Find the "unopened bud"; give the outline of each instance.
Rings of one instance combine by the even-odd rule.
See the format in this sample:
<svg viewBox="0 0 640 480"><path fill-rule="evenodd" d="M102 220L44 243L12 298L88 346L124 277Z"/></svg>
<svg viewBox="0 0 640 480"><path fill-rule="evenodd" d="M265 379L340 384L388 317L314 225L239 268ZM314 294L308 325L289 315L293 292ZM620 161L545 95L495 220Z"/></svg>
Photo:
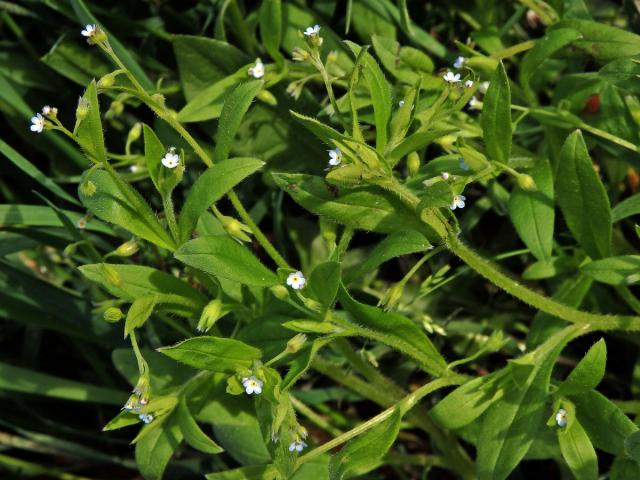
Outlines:
<svg viewBox="0 0 640 480"><path fill-rule="evenodd" d="M119 116L124 110L124 105L122 101L118 100L114 100L111 104L108 113L113 116Z"/></svg>
<svg viewBox="0 0 640 480"><path fill-rule="evenodd" d="M300 62L308 60L310 58L310 54L308 51L298 47L295 47L292 53L292 58L294 61L298 61Z"/></svg>
<svg viewBox="0 0 640 480"><path fill-rule="evenodd" d="M537 187L535 181L530 175L526 174L517 174L517 180L518 184L523 190L528 191L536 191Z"/></svg>
<svg viewBox="0 0 640 480"><path fill-rule="evenodd" d="M302 333L296 335L287 342L286 351L289 353L295 353L299 351L307 340L307 336Z"/></svg>
<svg viewBox="0 0 640 480"><path fill-rule="evenodd" d="M410 153L407 157L407 167L409 175L412 176L416 175L420 167L420 157L418 153L414 151Z"/></svg>
<svg viewBox="0 0 640 480"><path fill-rule="evenodd" d="M115 323L122 319L124 315L120 309L116 307L110 307L105 310L103 314L103 319L108 322L111 323Z"/></svg>
<svg viewBox="0 0 640 480"><path fill-rule="evenodd" d="M85 119L89 112L90 105L89 101L85 98L84 97L80 97L78 103L78 105L76 111L76 118L79 122L80 121Z"/></svg>
<svg viewBox="0 0 640 480"><path fill-rule="evenodd" d="M304 298L304 304L308 309L316 311L319 311L321 306L320 303L310 298Z"/></svg>
<svg viewBox="0 0 640 480"><path fill-rule="evenodd" d="M338 58L338 52L335 50L333 50L328 53L326 61L327 61L327 64L333 63L337 62Z"/></svg>
<svg viewBox="0 0 640 480"><path fill-rule="evenodd" d="M134 239L129 241L125 242L118 247L114 252L115 255L122 257L128 257L138 252L139 248L138 244Z"/></svg>
<svg viewBox="0 0 640 480"><path fill-rule="evenodd" d="M88 197L92 197L96 192L97 188L94 182L93 182L89 180L84 182L83 182L80 187L81 191L82 194Z"/></svg>
<svg viewBox="0 0 640 480"><path fill-rule="evenodd" d="M220 299L216 298L207 304L204 308L197 326L197 330L200 332L206 332L210 330L221 316L222 310L222 303Z"/></svg>
<svg viewBox="0 0 640 480"><path fill-rule="evenodd" d="M106 282L114 286L120 286L122 282L120 274L111 266L107 264L102 264L102 273L104 278Z"/></svg>
<svg viewBox="0 0 640 480"><path fill-rule="evenodd" d="M133 393L138 396L140 406L148 405L150 394L151 394L150 381L147 373L140 376L138 381L136 385L133 390Z"/></svg>
<svg viewBox="0 0 640 480"><path fill-rule="evenodd" d="M97 87L100 88L108 88L114 85L116 77L113 73L109 73L100 78L97 83Z"/></svg>
<svg viewBox="0 0 640 480"><path fill-rule="evenodd" d="M221 219L224 228L228 234L237 239L243 242L250 242L251 240L247 233L251 233L251 229L247 226L241 222L234 218L229 216L223 216Z"/></svg>
<svg viewBox="0 0 640 480"><path fill-rule="evenodd" d="M127 143L132 143L136 141L140 138L142 131L142 125L140 122L136 122L130 130L128 134L127 141Z"/></svg>
<svg viewBox="0 0 640 480"><path fill-rule="evenodd" d="M390 310L398 303L403 293L404 284L398 283L386 291L386 293L380 302L380 303L384 308L386 310Z"/></svg>
<svg viewBox="0 0 640 480"><path fill-rule="evenodd" d="M159 93L156 93L151 96L151 99L156 103L163 107L165 106L165 96Z"/></svg>
<svg viewBox="0 0 640 480"><path fill-rule="evenodd" d="M276 98L270 91L266 90L261 90L257 95L256 97L261 101L267 104L272 106L276 106L278 103Z"/></svg>
<svg viewBox="0 0 640 480"><path fill-rule="evenodd" d="M281 300L286 300L289 296L289 292L287 288L285 286L281 285L275 285L271 287L270 288L270 289L273 295L277 298Z"/></svg>

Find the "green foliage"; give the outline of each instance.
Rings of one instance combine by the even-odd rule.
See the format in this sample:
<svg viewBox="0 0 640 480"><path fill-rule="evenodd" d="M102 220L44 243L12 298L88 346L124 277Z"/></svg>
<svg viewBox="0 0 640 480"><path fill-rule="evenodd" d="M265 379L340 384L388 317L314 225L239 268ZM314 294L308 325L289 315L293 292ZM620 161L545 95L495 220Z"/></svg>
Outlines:
<svg viewBox="0 0 640 480"><path fill-rule="evenodd" d="M582 480L640 478L638 331L640 327L640 243L638 177L640 42L637 11L594 1L429 2L428 16L420 2L383 0L159 2L28 1L0 2L0 153L6 162L0 186L0 341L1 477L88 478L318 480L357 478L451 478L493 480L555 474Z"/></svg>

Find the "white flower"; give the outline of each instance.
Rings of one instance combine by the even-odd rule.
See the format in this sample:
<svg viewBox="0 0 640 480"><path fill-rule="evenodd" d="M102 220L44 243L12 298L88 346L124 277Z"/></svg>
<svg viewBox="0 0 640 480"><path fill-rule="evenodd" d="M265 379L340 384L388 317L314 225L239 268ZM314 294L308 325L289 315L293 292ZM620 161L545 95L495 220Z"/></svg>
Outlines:
<svg viewBox="0 0 640 480"><path fill-rule="evenodd" d="M459 165L459 166L462 170L467 171L469 170L469 166L466 163L464 159L465 158L460 158Z"/></svg>
<svg viewBox="0 0 640 480"><path fill-rule="evenodd" d="M565 427L567 424L568 420L567 416L567 412L564 408L560 408L557 412L555 417L556 423L559 427Z"/></svg>
<svg viewBox="0 0 640 480"><path fill-rule="evenodd" d="M446 172L442 172L441 177L442 175L443 180L445 180L445 181L449 179L450 175L449 173L445 171Z"/></svg>
<svg viewBox="0 0 640 480"><path fill-rule="evenodd" d="M306 283L306 279L301 271L296 271L296 272L289 274L286 280L287 285L291 286L293 289L298 290L304 287Z"/></svg>
<svg viewBox="0 0 640 480"><path fill-rule="evenodd" d="M398 104L400 108L401 107L404 106L405 102L404 100L400 100Z"/></svg>
<svg viewBox="0 0 640 480"><path fill-rule="evenodd" d="M463 67L467 60L465 57L459 56L458 56L454 62L453 65L454 68L459 69L463 68Z"/></svg>
<svg viewBox="0 0 640 480"><path fill-rule="evenodd" d="M469 88L473 87L474 83L472 80L466 80L465 83L465 87Z"/></svg>
<svg viewBox="0 0 640 480"><path fill-rule="evenodd" d="M489 81L485 81L481 83L479 89L482 94L485 94L487 91L489 87L490 83Z"/></svg>
<svg viewBox="0 0 640 480"><path fill-rule="evenodd" d="M161 159L161 163L167 168L172 169L178 166L180 162L180 158L178 154L175 153L175 147L170 147L163 158Z"/></svg>
<svg viewBox="0 0 640 480"><path fill-rule="evenodd" d="M328 162L330 166L337 166L341 163L342 159L342 154L339 148L337 148L332 150L328 150L329 156L330 157L329 162Z"/></svg>
<svg viewBox="0 0 640 480"><path fill-rule="evenodd" d="M144 413L143 413L139 415L139 418L143 423L148 424L152 422L154 418L153 415Z"/></svg>
<svg viewBox="0 0 640 480"><path fill-rule="evenodd" d="M321 28L320 26L316 24L315 26L311 27L307 27L305 31L304 30L304 35L309 37L316 36L319 34Z"/></svg>
<svg viewBox="0 0 640 480"><path fill-rule="evenodd" d="M289 446L289 451L291 452L295 451L300 452L305 448L307 447L307 444L303 441L298 439L298 440L293 441Z"/></svg>
<svg viewBox="0 0 640 480"><path fill-rule="evenodd" d="M261 78L264 76L265 72L264 64L262 62L260 58L257 58L254 66L248 69L248 74L253 77L257 79Z"/></svg>
<svg viewBox="0 0 640 480"><path fill-rule="evenodd" d="M32 117L31 120L32 124L29 129L33 132L40 133L44 130L45 120L43 116L39 113L37 113L36 116Z"/></svg>
<svg viewBox="0 0 640 480"><path fill-rule="evenodd" d="M246 377L242 379L242 383L246 393L249 395L254 394L258 395L262 392L263 382L254 376L249 376L251 377Z"/></svg>
<svg viewBox="0 0 640 480"><path fill-rule="evenodd" d="M44 115L48 115L52 112L52 108L48 105L44 105L42 109L42 114Z"/></svg>
<svg viewBox="0 0 640 480"><path fill-rule="evenodd" d="M447 82L453 84L460 82L461 75L459 74L455 74L451 71L447 71L447 72L444 76L443 74L443 79Z"/></svg>
<svg viewBox="0 0 640 480"><path fill-rule="evenodd" d="M81 217L77 220L76 224L77 228L81 229L85 229L87 226L87 221L85 217Z"/></svg>
<svg viewBox="0 0 640 480"><path fill-rule="evenodd" d="M476 96L472 96L470 100L469 99L469 104L468 104L470 109L480 109L482 102L479 101Z"/></svg>
<svg viewBox="0 0 640 480"><path fill-rule="evenodd" d="M457 209L455 208L460 208L460 209L465 207L465 203L466 197L462 195L455 195L450 206L451 211Z"/></svg>
<svg viewBox="0 0 640 480"><path fill-rule="evenodd" d="M91 37L95 35L96 31L97 28L95 24L86 24L85 29L81 31L81 34L86 37Z"/></svg>
<svg viewBox="0 0 640 480"><path fill-rule="evenodd" d="M136 164L132 164L129 168L132 173L137 173L140 169L139 165Z"/></svg>

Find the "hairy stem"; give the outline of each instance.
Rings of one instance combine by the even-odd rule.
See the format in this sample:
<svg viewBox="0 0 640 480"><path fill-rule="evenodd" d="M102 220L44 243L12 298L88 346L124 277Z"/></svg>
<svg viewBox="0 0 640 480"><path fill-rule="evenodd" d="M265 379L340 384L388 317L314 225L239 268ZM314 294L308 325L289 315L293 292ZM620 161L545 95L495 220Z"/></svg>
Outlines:
<svg viewBox="0 0 640 480"><path fill-rule="evenodd" d="M548 297L535 292L514 280L501 271L493 264L479 255L461 242L456 236L452 235L446 241L448 249L474 270L503 290L531 306L544 312L572 323L581 323L594 325L605 325L609 327L613 324L625 325L625 329L640 330L640 317L605 315L582 311L560 303Z"/></svg>

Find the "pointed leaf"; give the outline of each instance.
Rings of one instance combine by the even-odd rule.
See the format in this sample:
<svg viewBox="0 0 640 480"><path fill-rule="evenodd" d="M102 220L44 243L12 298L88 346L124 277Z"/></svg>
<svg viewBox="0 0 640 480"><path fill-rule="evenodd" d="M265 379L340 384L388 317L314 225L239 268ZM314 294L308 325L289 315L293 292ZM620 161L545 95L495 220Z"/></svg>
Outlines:
<svg viewBox="0 0 640 480"><path fill-rule="evenodd" d="M556 180L557 199L568 226L578 242L590 257L596 259L610 256L611 233L611 212L608 198L604 187L594 168L581 132L577 129L566 140L561 151Z"/></svg>
<svg viewBox="0 0 640 480"><path fill-rule="evenodd" d="M162 353L175 360L195 368L217 372L234 372L242 368L247 369L251 367L254 361L260 360L261 351L240 341L228 338L202 336L188 339L171 346L157 349Z"/></svg>
<svg viewBox="0 0 640 480"><path fill-rule="evenodd" d="M511 95L509 81L503 64L501 62L496 69L490 81L490 85L483 101L482 115L481 119L483 134L487 155L491 160L495 160L507 164L510 156L512 135L511 110Z"/></svg>

